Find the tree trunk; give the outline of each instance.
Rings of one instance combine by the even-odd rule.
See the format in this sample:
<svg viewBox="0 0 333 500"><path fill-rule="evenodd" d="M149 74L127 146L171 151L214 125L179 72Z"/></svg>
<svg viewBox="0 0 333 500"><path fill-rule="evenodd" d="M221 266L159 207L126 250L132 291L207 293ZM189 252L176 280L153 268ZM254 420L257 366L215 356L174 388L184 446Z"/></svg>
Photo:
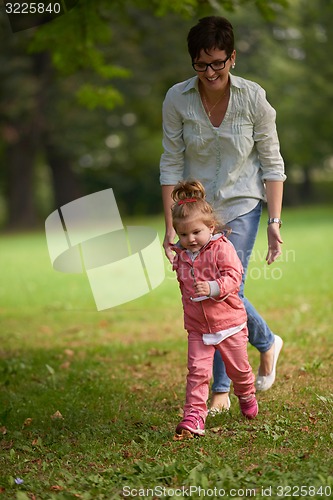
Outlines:
<svg viewBox="0 0 333 500"><path fill-rule="evenodd" d="M42 124L43 124L41 139L42 143L41 146L45 153L45 159L52 173L52 183L55 205L58 208L64 204L74 200L82 195L79 182L75 174L72 169L72 158L70 153L62 148L62 144L54 140L53 134L54 126L58 127L62 126L53 121L55 116L52 113L52 108L58 104L52 100L59 98L59 89L57 86L55 72L48 53L37 54L35 61L35 72L39 73L40 89L38 106ZM62 137L62 141L66 141L66 137Z"/></svg>
<svg viewBox="0 0 333 500"><path fill-rule="evenodd" d="M304 176L303 181L300 186L300 196L301 202L311 202L311 201L313 197L313 186L311 176L311 172L310 168L303 168L303 174Z"/></svg>
<svg viewBox="0 0 333 500"><path fill-rule="evenodd" d="M46 160L52 172L53 188L55 203L56 207L59 208L63 205L72 201L83 195L77 178L72 169L70 159L61 153L58 148L52 145L45 145Z"/></svg>
<svg viewBox="0 0 333 500"><path fill-rule="evenodd" d="M34 202L33 183L33 177L37 146L35 129L32 125L28 131L19 130L18 135L18 140L8 145L5 153L8 175L8 217L6 225L6 229L11 230L30 229L36 226L38 221Z"/></svg>
<svg viewBox="0 0 333 500"><path fill-rule="evenodd" d="M5 155L6 159L7 207L7 213L6 230L33 229L38 223L37 211L34 201L35 188L34 177L34 168L38 153L45 154L45 158L52 172L52 180L55 204L58 208L82 195L80 190L78 181L72 170L71 161L67 154L62 151L61 144L54 143L52 136L53 129L57 124L53 122L52 108L54 104L52 98L57 96L57 90L54 73L48 53L40 53L29 57L31 65L28 72L29 76L33 76L36 87L35 93L31 95L32 101L30 109L20 112L18 107L17 118L9 120L4 127L8 133Z"/></svg>

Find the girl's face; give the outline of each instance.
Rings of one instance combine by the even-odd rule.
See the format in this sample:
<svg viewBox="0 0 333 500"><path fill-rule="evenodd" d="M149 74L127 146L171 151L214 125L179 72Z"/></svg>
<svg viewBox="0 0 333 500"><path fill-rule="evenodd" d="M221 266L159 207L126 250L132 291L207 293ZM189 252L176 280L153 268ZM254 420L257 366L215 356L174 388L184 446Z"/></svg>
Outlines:
<svg viewBox="0 0 333 500"><path fill-rule="evenodd" d="M225 90L228 81L230 68L235 61L236 53L234 50L229 59L225 50L211 49L208 54L203 50L201 51L199 57L193 62L198 63L212 64L216 68L222 67L223 69L214 70L209 65L206 70L197 72L198 77L204 88L207 92L214 91L220 92Z"/></svg>
<svg viewBox="0 0 333 500"><path fill-rule="evenodd" d="M214 230L214 226L208 227L201 221L197 219L185 219L182 221L177 223L176 230L180 243L185 249L189 250L194 253L200 250L209 240Z"/></svg>

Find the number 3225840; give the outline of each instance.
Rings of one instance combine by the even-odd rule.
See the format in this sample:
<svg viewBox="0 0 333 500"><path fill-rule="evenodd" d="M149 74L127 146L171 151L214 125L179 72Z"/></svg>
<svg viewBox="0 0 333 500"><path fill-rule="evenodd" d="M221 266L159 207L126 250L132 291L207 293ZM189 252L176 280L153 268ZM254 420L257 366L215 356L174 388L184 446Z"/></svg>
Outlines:
<svg viewBox="0 0 333 500"><path fill-rule="evenodd" d="M51 13L59 14L61 11L61 3L52 3L46 4L38 2L39 3L33 2L29 2L17 3L19 2L12 3L7 1L5 4L5 9L7 14L33 14L37 13L39 14L48 13L53 14Z"/></svg>

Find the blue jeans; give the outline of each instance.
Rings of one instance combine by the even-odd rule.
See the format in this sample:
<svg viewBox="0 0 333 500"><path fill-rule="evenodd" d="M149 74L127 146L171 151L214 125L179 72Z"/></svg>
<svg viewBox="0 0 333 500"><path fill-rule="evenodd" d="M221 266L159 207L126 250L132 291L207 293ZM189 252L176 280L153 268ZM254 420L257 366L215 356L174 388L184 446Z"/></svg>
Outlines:
<svg viewBox="0 0 333 500"><path fill-rule="evenodd" d="M248 319L247 323L250 343L257 348L260 352L267 352L274 343L274 336L266 323L253 306L244 296L244 287L249 260L251 255L257 234L262 210L262 203L260 202L252 211L237 218L227 224L232 230L229 239L233 244L242 263L244 271L242 282L240 288L239 295L242 299L247 312ZM213 373L214 381L212 387L212 392L229 392L230 388L230 380L226 373L225 366L219 351L216 350L214 357Z"/></svg>

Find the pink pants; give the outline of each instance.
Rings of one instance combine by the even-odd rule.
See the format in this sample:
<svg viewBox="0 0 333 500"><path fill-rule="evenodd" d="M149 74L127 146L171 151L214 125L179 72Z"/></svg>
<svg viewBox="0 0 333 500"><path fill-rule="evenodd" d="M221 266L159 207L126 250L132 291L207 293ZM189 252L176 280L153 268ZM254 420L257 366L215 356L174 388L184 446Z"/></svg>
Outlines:
<svg viewBox="0 0 333 500"><path fill-rule="evenodd" d="M202 340L202 335L198 333L188 333L188 369L186 395L186 402L184 408L184 416L194 410L200 414L205 422L207 414L207 407L206 403L209 395L209 385L212 375L213 358L216 349L220 351L225 365L227 374L233 383L234 392L236 396L247 396L255 393L254 382L255 378L248 360L247 349L248 335L247 326L243 330L227 338L217 345L205 345Z"/></svg>

